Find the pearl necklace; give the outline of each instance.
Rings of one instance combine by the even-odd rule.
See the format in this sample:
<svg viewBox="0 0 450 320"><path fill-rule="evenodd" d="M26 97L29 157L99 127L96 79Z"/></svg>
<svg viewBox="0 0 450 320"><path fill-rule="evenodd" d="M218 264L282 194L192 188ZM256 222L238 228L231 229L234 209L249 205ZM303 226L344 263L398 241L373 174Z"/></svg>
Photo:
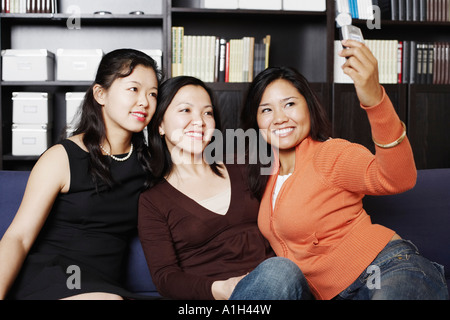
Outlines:
<svg viewBox="0 0 450 320"><path fill-rule="evenodd" d="M121 162L125 161L130 158L131 155L133 151L133 145L131 142L131 145L129 153L124 157L123 158L119 158L111 154L111 153L104 149L102 145L100 143L100 148L109 156L113 159L113 160Z"/></svg>

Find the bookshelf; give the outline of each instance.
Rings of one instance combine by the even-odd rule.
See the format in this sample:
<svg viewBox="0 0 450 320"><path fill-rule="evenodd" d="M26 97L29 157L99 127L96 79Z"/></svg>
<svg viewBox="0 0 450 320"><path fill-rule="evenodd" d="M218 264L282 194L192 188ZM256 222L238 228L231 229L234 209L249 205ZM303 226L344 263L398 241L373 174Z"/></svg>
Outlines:
<svg viewBox="0 0 450 320"><path fill-rule="evenodd" d="M173 51L172 46L172 26L183 26L185 35L202 36L214 36L230 39L239 39L249 35L259 41L267 35L271 36L269 66L287 65L295 67L309 79L320 100L326 108L333 124L334 136L360 143L374 151L366 114L359 108L353 84L334 82L334 42L339 39L335 23L335 0L326 0L326 11L297 11L242 9L202 9L201 0L139 0L119 1L59 0L57 13L0 13L1 49L45 48L52 51L62 48L90 49L101 48L105 53L120 47L149 48L162 50L162 68L167 77L171 76ZM450 84L424 84L404 82L384 85L401 118L408 125L408 132L419 169L450 167L450 135L446 128L450 122ZM38 156L13 156L11 139L12 111L11 93L16 91L47 92L53 96L54 112L51 143L56 142L65 126L65 92L85 91L90 81L18 81L0 81L0 119L2 126L0 133L0 169L29 170ZM421 21L393 19L384 13L380 23L381 29L368 28L366 20L354 19L354 24L361 28L366 39L426 42L450 42L450 21ZM221 115L223 129L235 129L240 127L239 117L242 103L249 85L249 82L208 82L215 93ZM78 17L82 29L72 30L67 27L67 22L74 14L67 11L72 5L81 8ZM131 15L130 11L144 11L143 15ZM99 11L108 11L112 14L93 14Z"/></svg>
<svg viewBox="0 0 450 320"><path fill-rule="evenodd" d="M10 49L45 49L55 54L59 48L70 49L100 49L105 53L118 48L127 47L138 49L157 49L165 52L166 4L164 0L133 0L112 2L107 0L90 1L86 0L60 0L55 2L57 9L51 13L28 13L18 10L14 12L0 14L0 25L1 35L0 44L1 50ZM47 92L52 99L52 109L53 119L50 126L50 145L58 141L65 133L66 119L66 108L65 93L70 92L85 92L90 85L92 81L59 81L53 79L49 81L0 81L0 118L2 125L0 133L0 169L19 170L29 170L39 156L24 156L12 155L12 104L11 97L13 92ZM130 14L135 11L142 11L143 14ZM167 60L163 56L161 61ZM25 1L15 1L21 3Z"/></svg>

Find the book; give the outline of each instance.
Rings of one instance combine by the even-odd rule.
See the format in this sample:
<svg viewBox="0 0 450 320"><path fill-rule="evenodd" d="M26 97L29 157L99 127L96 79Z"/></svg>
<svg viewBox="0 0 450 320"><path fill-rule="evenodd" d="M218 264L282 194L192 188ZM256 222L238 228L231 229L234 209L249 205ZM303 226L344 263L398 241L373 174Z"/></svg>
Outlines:
<svg viewBox="0 0 450 320"><path fill-rule="evenodd" d="M171 32L172 38L172 76L177 76L181 75L183 67L183 62L182 58L184 50L185 45L183 37L184 33L184 28L176 26L172 28L172 34Z"/></svg>
<svg viewBox="0 0 450 320"><path fill-rule="evenodd" d="M397 83L403 83L403 45L403 41L398 41L398 45L397 64L397 70L398 76Z"/></svg>

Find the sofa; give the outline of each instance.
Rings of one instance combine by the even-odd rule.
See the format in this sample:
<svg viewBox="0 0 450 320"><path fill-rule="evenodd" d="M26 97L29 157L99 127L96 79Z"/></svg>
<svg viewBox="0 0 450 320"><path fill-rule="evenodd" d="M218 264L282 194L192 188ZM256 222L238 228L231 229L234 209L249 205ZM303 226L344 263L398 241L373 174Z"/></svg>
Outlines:
<svg viewBox="0 0 450 320"><path fill-rule="evenodd" d="M366 196L363 201L365 209L371 215L373 223L378 223L394 229L401 236L412 241L419 249L422 254L431 260L439 263L444 266L447 285L450 286L450 169L428 169L418 171L418 178L416 186L412 189L402 194L387 196ZM0 171L0 237L4 234L15 214L20 204L29 174L25 171ZM126 264L126 271L124 275L125 286L132 292L150 296L159 297L148 270L139 240L136 235L130 243Z"/></svg>

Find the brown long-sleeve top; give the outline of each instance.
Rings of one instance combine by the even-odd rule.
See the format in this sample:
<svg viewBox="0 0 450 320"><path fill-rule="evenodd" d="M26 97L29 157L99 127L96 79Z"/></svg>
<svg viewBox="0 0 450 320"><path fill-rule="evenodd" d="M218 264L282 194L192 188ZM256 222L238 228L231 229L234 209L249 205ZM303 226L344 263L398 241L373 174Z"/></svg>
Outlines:
<svg viewBox="0 0 450 320"><path fill-rule="evenodd" d="M242 166L234 164L226 164L231 183L231 198L229 208L225 215L220 215L210 211L182 193L165 181L144 192L140 198L138 228L141 241L154 284L162 296L174 299L213 299L211 288L212 282L246 274L267 258L275 256L267 241L261 234L257 225L259 202L252 197L246 185Z"/></svg>

